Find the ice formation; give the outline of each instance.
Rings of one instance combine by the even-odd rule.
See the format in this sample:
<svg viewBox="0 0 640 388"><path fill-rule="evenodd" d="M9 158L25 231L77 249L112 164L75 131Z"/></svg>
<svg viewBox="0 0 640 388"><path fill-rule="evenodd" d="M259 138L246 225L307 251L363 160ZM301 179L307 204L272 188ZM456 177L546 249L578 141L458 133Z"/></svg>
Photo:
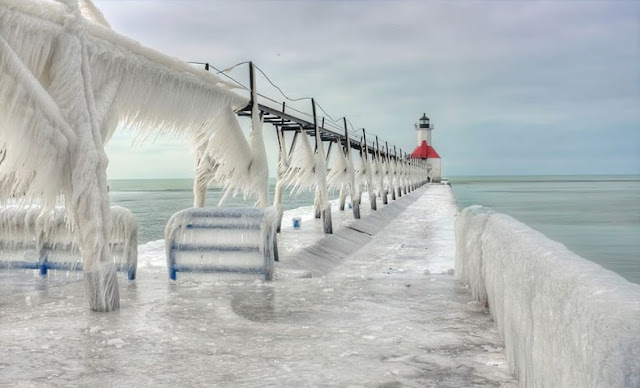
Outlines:
<svg viewBox="0 0 640 388"><path fill-rule="evenodd" d="M317 203L317 209L320 210L323 221L324 229L326 233L332 233L331 204L329 203L327 183L327 174L326 155L323 142L320 139L317 126L316 127L316 139L315 162L316 193Z"/></svg>
<svg viewBox="0 0 640 388"><path fill-rule="evenodd" d="M347 170L345 183L349 190L352 206L354 218L360 219L360 209L361 195L359 187L356 183L356 179L350 138L347 130L345 136L345 148L346 164ZM341 190L340 208L344 210L344 202L343 197L345 193Z"/></svg>
<svg viewBox="0 0 640 388"><path fill-rule="evenodd" d="M279 154L276 184L274 192L274 200L273 205L276 209L278 213L277 232L280 232L284 207L283 208L284 191L286 183L284 181L285 175L290 167L291 159L289 153L288 153L284 134L282 130L278 129L277 132L279 147ZM298 133L296 133L294 139L297 139Z"/></svg>
<svg viewBox="0 0 640 388"><path fill-rule="evenodd" d="M473 206L463 210L456 221L456 243L455 274L457 279L469 284L474 297L488 304L505 343L506 357L522 386L577 387L640 387L640 285L630 283L620 276L578 256L562 245L510 217L479 206Z"/></svg>
<svg viewBox="0 0 640 388"><path fill-rule="evenodd" d="M298 135L298 140L294 146L293 152L290 159L290 163L286 172L283 178L283 182L286 182L287 186L292 188L292 192L296 194L313 189L316 183L315 167L316 161L314 152L310 142L310 137L303 131Z"/></svg>
<svg viewBox="0 0 640 388"><path fill-rule="evenodd" d="M279 217L276 207L270 207L263 209L255 209L191 208L175 213L168 222L165 231L166 254L169 277L176 281L179 273L215 273L218 277L245 278L260 278L266 280L272 280L276 255L275 243L276 223ZM215 229L215 234L209 231Z"/></svg>
<svg viewBox="0 0 640 388"><path fill-rule="evenodd" d="M355 176L353 165L350 154L350 149L346 150L340 145L338 144L337 156L333 166L327 177L327 181L330 188L340 190L339 199L339 209L344 211L347 193L348 192L351 197L353 207L360 205L354 201L355 196L355 192L354 188L355 184ZM347 144L349 144L349 140L347 138ZM354 215L356 212L354 209Z"/></svg>
<svg viewBox="0 0 640 388"><path fill-rule="evenodd" d="M406 186L407 184L407 178L406 163L404 159L405 158L400 158L399 161L398 175L399 181L399 189L403 194L407 194Z"/></svg>
<svg viewBox="0 0 640 388"><path fill-rule="evenodd" d="M374 190L370 163L369 163L367 154L368 152L366 144L362 142L361 147L362 151L361 152L359 161L355 169L356 179L356 185L358 188L362 186L363 182L366 186L366 190L368 193L371 209L374 210L376 209L376 199Z"/></svg>
<svg viewBox="0 0 640 388"><path fill-rule="evenodd" d="M388 155L384 156L380 155L381 177L380 176L381 195L383 199L383 203L387 205L388 199L388 195L390 184L389 170Z"/></svg>
<svg viewBox="0 0 640 388"><path fill-rule="evenodd" d="M401 166L402 176L401 174L402 180L402 185L403 193L407 194L409 192L408 188L409 182L409 168L408 163L406 159L402 158L401 161Z"/></svg>
<svg viewBox="0 0 640 388"><path fill-rule="evenodd" d="M388 161L388 172L389 188L392 200L396 200L396 189L397 185L396 168L397 164L395 158L389 158Z"/></svg>
<svg viewBox="0 0 640 388"><path fill-rule="evenodd" d="M0 245L3 249L0 253L1 266L11 268L25 266L31 268L40 261L45 260L47 265L53 268L70 269L82 269L82 262L72 223L65 208L58 207L52 210L47 210L37 206L9 206L0 208ZM137 238L138 226L134 216L128 209L113 205L111 209L112 227L109 242L114 262L119 269L126 272L131 279L135 278L137 265Z"/></svg>
<svg viewBox="0 0 640 388"><path fill-rule="evenodd" d="M170 132L188 136L199 141L195 145L215 168L215 176L224 178L230 191L250 182L246 190L257 194L262 205L266 204L265 191L259 185L264 183L265 157L257 145L261 140L261 132L255 131L248 143L239 130L235 110L247 105L247 100L223 88L226 84L210 73L194 69L181 61L168 57L113 32L90 0L82 1L82 10L92 21L83 17L77 1L0 0L0 142L4 157L0 166L0 199L22 196L26 203L41 200L45 207L52 208L60 195L70 212L84 260L84 276L91 310L111 311L119 306L117 282L108 242L111 230L106 180L107 158L103 148L118 124L139 131L143 139L153 131Z"/></svg>
<svg viewBox="0 0 640 388"><path fill-rule="evenodd" d="M378 193L378 195L381 195L382 186L380 183L382 176L381 168L379 162L377 158L377 154L375 151L371 156L370 169L371 173L372 185Z"/></svg>
<svg viewBox="0 0 640 388"><path fill-rule="evenodd" d="M262 117L259 113L257 102L252 105L251 124L251 131L248 143L246 141L233 112L228 124L221 126L219 131L215 129L211 131L212 135L203 154L209 156L203 160L215 161L213 171L213 180L224 183L226 192L218 205L222 205L228 194L235 195L241 191L246 196L253 196L257 199L256 206L263 209L269 205L268 188L268 166L262 126ZM196 171L200 171L200 165Z"/></svg>

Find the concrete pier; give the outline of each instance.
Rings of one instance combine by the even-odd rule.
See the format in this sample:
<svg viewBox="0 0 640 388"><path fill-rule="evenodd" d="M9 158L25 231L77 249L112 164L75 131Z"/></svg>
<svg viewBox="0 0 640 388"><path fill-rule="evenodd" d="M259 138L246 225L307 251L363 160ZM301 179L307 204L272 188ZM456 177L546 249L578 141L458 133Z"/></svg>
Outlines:
<svg viewBox="0 0 640 388"><path fill-rule="evenodd" d="M356 223L349 212L334 212L334 235L324 236L320 220L304 219L301 230L293 230L285 218L279 239L281 259L275 281L185 281L168 285L166 270L153 261L154 245L141 246L138 280L134 283L120 283L121 310L114 314L92 313L86 309L83 282L62 275L45 280L13 271L0 274L0 381L11 386L129 385L136 386L411 386L415 387L518 386L506 365L501 341L486 308L472 300L467 288L455 283L448 269L453 268L454 248L453 222L457 211L449 186L429 185L379 207L376 213L368 209ZM293 249L304 242L304 249Z"/></svg>

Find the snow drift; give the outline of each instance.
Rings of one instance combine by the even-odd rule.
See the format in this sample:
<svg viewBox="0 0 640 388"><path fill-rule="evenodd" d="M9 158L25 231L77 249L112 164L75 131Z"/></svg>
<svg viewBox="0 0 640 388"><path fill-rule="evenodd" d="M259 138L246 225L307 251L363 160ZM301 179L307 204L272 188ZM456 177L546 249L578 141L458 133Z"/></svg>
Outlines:
<svg viewBox="0 0 640 388"><path fill-rule="evenodd" d="M574 254L562 245L510 217L479 206L473 206L463 210L456 221L456 278L469 284L474 297L489 304L492 315L505 342L505 352L510 365L522 386L569 387L639 387L640 381L640 286L629 282L618 275Z"/></svg>

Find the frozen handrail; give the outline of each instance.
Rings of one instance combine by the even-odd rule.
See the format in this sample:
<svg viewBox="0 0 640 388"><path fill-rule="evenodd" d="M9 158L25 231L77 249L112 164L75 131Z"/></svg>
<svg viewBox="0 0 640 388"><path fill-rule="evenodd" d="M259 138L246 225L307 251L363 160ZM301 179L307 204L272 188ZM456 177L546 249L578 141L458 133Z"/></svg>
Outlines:
<svg viewBox="0 0 640 388"><path fill-rule="evenodd" d="M630 283L619 275L581 257L570 251L564 246L506 215L495 213L486 207L472 206L463 210L456 220L456 245L455 278L469 284L473 297L489 305L491 313L504 340L506 357L521 386L570 387L640 387L640 370L637 365L640 358L640 285Z"/></svg>
<svg viewBox="0 0 640 388"><path fill-rule="evenodd" d="M275 207L269 207L265 209L249 208L236 209L214 208L191 208L182 210L174 214L168 222L165 231L165 237L167 264L170 280L176 280L179 272L213 273L235 277L248 277L272 280L274 269L274 261L277 261L276 228L278 213Z"/></svg>
<svg viewBox="0 0 640 388"><path fill-rule="evenodd" d="M45 276L49 270L83 270L83 264L72 225L64 208L57 208L52 211L45 211L40 207L17 207L13 206L0 209L0 267L4 269L30 269L39 270L41 275ZM129 280L134 280L136 276L137 262L137 240L138 226L134 216L128 209L114 205L111 209L112 231L109 243L117 269L127 274Z"/></svg>

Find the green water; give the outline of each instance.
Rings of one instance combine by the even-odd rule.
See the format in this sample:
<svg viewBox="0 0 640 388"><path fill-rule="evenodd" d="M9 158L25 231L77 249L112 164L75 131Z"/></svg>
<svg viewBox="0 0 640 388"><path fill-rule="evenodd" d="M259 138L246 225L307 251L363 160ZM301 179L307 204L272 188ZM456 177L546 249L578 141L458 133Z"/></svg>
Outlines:
<svg viewBox="0 0 640 388"><path fill-rule="evenodd" d="M562 243L581 256L618 273L632 282L640 283L640 175L608 175L604 176L498 176L476 177L449 177L453 192L460 208L476 204L490 207L499 212L510 215L551 238Z"/></svg>

